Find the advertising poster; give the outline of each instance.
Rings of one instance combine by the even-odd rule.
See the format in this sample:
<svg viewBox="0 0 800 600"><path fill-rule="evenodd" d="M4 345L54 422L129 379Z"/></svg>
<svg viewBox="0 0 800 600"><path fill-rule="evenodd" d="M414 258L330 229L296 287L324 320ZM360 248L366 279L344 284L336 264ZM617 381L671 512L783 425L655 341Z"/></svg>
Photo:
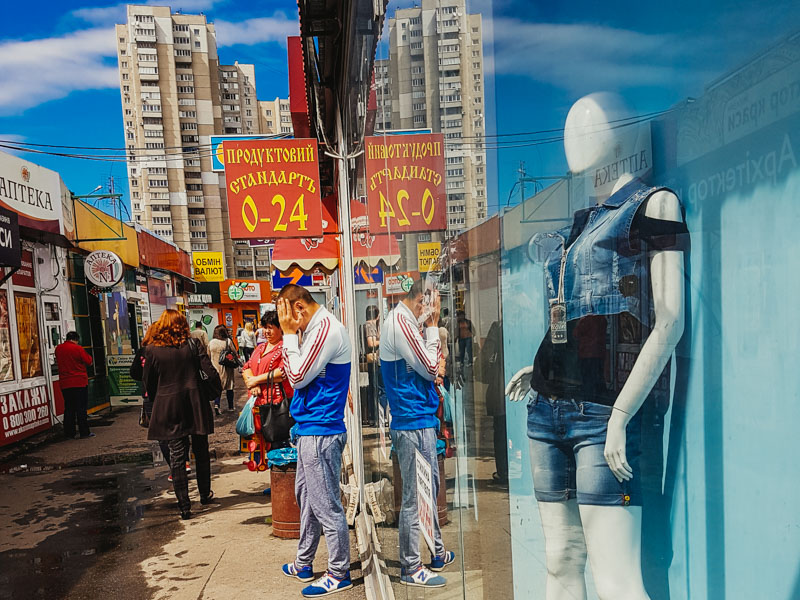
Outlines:
<svg viewBox="0 0 800 600"><path fill-rule="evenodd" d="M21 368L21 378L25 379L43 376L43 371L39 340L39 332L36 296L28 293L16 292L15 297L15 304Z"/></svg>
<svg viewBox="0 0 800 600"><path fill-rule="evenodd" d="M309 139L226 141L224 145L225 175L231 235L233 239L298 238L320 237L323 232L317 141Z"/></svg>
<svg viewBox="0 0 800 600"><path fill-rule="evenodd" d="M14 371L12 351L10 326L7 291L3 289L0 292L0 382L10 381L14 379Z"/></svg>
<svg viewBox="0 0 800 600"><path fill-rule="evenodd" d="M434 510L438 510L434 507L432 480L432 470L430 465L422 454L415 449L417 504L419 523L421 532L431 552L435 553L435 546L433 536L433 520Z"/></svg>
<svg viewBox="0 0 800 600"><path fill-rule="evenodd" d="M113 292L105 295L104 329L106 338L106 349L108 355L133 354L130 332L130 325L127 302L124 292Z"/></svg>
<svg viewBox="0 0 800 600"><path fill-rule="evenodd" d="M218 282L225 280L224 257L223 252L193 252L192 257L194 280L201 282Z"/></svg>
<svg viewBox="0 0 800 600"><path fill-rule="evenodd" d="M443 134L414 134L412 135L374 136L365 138L366 151L367 199L368 206L369 228L372 233L385 232L399 233L445 230L447 226Z"/></svg>
<svg viewBox="0 0 800 600"><path fill-rule="evenodd" d="M133 363L134 356L130 354L124 355L107 355L107 362L110 400L112 406L142 404L142 386L141 382L135 380L130 377L129 372L130 368Z"/></svg>
<svg viewBox="0 0 800 600"><path fill-rule="evenodd" d="M49 428L51 424L50 413L50 405L46 385L39 385L33 387L0 394L0 446L12 443Z"/></svg>
<svg viewBox="0 0 800 600"><path fill-rule="evenodd" d="M211 339L215 327L219 324L218 315L218 311L215 309L195 307L189 307L187 311L187 316L191 328L193 328L196 322L200 322L203 330L208 336Z"/></svg>

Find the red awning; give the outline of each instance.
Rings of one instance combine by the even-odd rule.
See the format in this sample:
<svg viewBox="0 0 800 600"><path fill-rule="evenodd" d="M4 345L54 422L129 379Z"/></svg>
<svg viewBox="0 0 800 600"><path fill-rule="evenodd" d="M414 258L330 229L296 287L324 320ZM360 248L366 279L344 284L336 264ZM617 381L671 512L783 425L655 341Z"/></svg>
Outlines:
<svg viewBox="0 0 800 600"><path fill-rule="evenodd" d="M320 266L329 271L335 270L339 260L339 239L337 227L336 210L336 196L329 196L324 198L322 204L323 236L319 238L280 238L276 240L272 256L272 264L280 271L287 271L294 265L305 271L310 271L316 266Z"/></svg>
<svg viewBox="0 0 800 600"><path fill-rule="evenodd" d="M323 209L324 235L320 238L285 238L276 240L271 263L280 271L287 271L295 265L305 271L310 271L319 265L330 272L337 267L340 255L339 238L337 227L335 196L329 196L323 200ZM353 233L353 253L354 263L364 262L372 268L382 261L387 267L397 264L402 256L395 235L383 234L374 235L369 232L367 226L367 207L354 199L351 203L351 225Z"/></svg>
<svg viewBox="0 0 800 600"><path fill-rule="evenodd" d="M363 262L374 268L379 262L383 262L386 266L392 266L399 262L401 255L396 237L392 234L384 233L375 235L370 233L367 226L367 207L354 199L351 203L351 223L353 234L353 251L354 263Z"/></svg>

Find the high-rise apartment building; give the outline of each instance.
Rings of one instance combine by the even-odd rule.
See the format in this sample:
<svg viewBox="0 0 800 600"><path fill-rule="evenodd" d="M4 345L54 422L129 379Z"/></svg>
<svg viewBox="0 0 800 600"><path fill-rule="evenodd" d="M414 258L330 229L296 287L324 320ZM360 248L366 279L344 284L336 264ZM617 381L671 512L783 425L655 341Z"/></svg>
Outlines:
<svg viewBox="0 0 800 600"><path fill-rule="evenodd" d="M389 19L389 58L375 61L375 79L377 103L376 130L428 128L444 134L448 222L448 236L456 235L466 228L474 226L487 215L486 190L486 165L484 143L484 94L481 16L466 13L465 0L422 0L421 6L396 11L394 17Z"/></svg>
<svg viewBox="0 0 800 600"><path fill-rule="evenodd" d="M128 171L133 220L187 251L223 251L226 256L227 276L234 277L239 269L230 237L226 204L224 200L224 176L212 172L210 144L212 134L248 135L262 133L261 109L256 96L255 71L252 64L219 65L214 25L202 15L172 14L168 7L127 5L127 24L116 26L116 30L125 138L129 156ZM254 273L254 259L251 255L248 274ZM275 100L278 106L288 101Z"/></svg>
<svg viewBox="0 0 800 600"><path fill-rule="evenodd" d="M293 135L293 130L292 121L289 103L288 99L275 98L273 101L258 101L259 114L261 121L261 133L270 134L276 134Z"/></svg>

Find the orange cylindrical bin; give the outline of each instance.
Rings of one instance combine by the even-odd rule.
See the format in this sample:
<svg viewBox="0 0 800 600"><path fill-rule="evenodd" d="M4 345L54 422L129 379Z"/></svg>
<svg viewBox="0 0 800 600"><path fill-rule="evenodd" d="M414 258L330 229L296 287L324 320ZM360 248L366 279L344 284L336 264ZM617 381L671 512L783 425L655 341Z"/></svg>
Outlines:
<svg viewBox="0 0 800 600"><path fill-rule="evenodd" d="M273 535L280 538L289 539L300 539L300 510L296 500L295 491L296 466L292 465L287 467L274 466L270 467Z"/></svg>
<svg viewBox="0 0 800 600"><path fill-rule="evenodd" d="M437 497L437 508L439 523L441 527L448 523L448 518L444 463L444 455L438 454L438 466L440 477L440 485ZM399 517L402 501L402 477L398 461L396 455L392 452L393 474L393 481L395 512Z"/></svg>

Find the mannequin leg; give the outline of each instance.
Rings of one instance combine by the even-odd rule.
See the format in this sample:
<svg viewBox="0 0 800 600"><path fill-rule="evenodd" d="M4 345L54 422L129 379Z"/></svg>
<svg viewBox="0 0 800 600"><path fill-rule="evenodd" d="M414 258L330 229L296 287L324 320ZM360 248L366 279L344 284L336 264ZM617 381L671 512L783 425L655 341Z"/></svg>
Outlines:
<svg viewBox="0 0 800 600"><path fill-rule="evenodd" d="M641 538L642 508L637 506L615 506L581 505L579 509L593 576L600 600L650 600L644 587L641 569Z"/></svg>
<svg viewBox="0 0 800 600"><path fill-rule="evenodd" d="M546 600L586 600L585 572L587 552L581 520L576 499L554 502L539 501L538 506L544 534L547 572L546 593ZM534 441L530 440L531 457L535 456L537 445ZM532 460L531 465L535 480L536 460Z"/></svg>
<svg viewBox="0 0 800 600"><path fill-rule="evenodd" d="M546 562L547 571L546 600L586 600L585 573L587 550L577 501L573 499L562 502L539 502L538 505L545 538Z"/></svg>

